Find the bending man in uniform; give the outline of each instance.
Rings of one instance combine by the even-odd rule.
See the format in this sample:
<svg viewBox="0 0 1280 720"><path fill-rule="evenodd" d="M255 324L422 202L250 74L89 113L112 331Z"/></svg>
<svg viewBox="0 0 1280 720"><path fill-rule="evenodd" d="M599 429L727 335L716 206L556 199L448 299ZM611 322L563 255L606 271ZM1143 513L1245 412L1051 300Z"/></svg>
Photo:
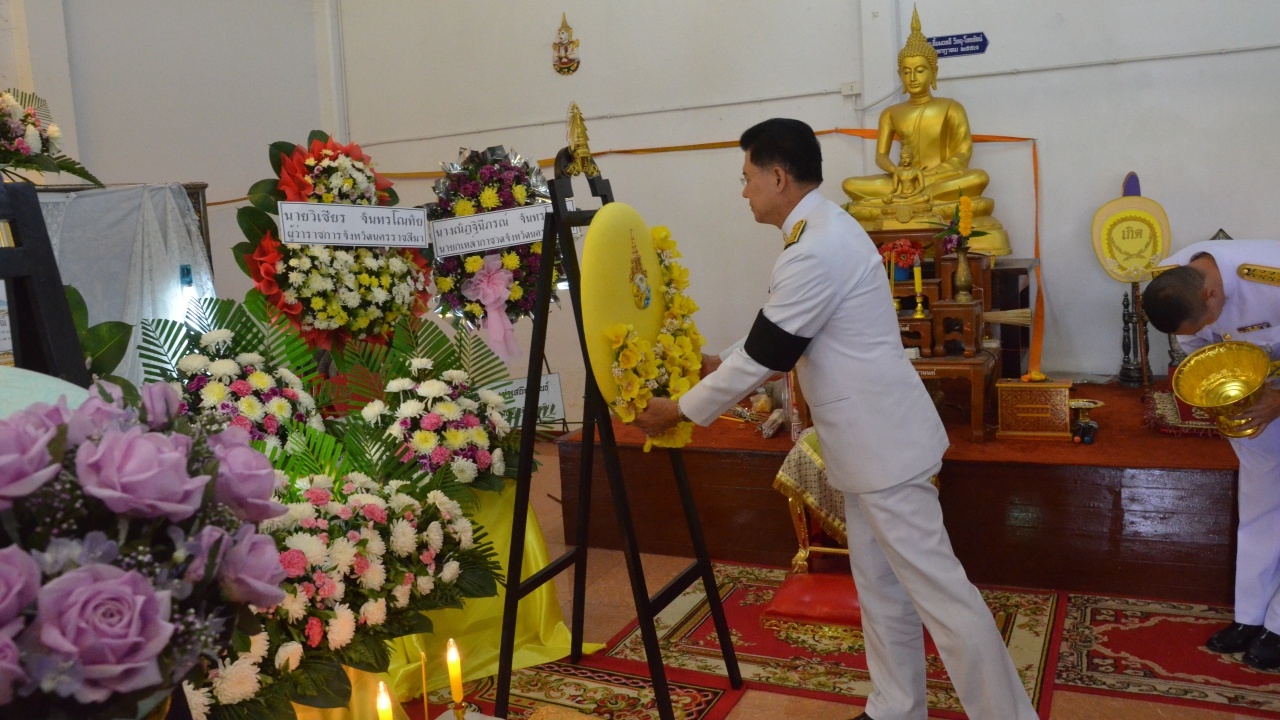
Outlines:
<svg viewBox="0 0 1280 720"><path fill-rule="evenodd" d="M1151 322L1159 331L1176 335L1187 352L1226 339L1257 344L1274 356L1280 351L1280 287L1267 279L1280 277L1280 241L1225 240L1196 243L1168 257L1166 265L1177 266L1156 276L1143 293L1143 306ZM1239 523L1237 545L1234 623L1210 636L1204 647L1218 653L1244 653L1242 661L1255 668L1269 670L1280 668L1280 424L1269 424L1280 415L1280 391L1266 387L1255 404L1235 419L1249 419L1239 429L1264 428L1252 437L1229 439L1239 461Z"/></svg>
<svg viewBox="0 0 1280 720"><path fill-rule="evenodd" d="M746 338L717 358L708 357L705 378L677 402L655 398L634 423L650 435L659 433L685 418L706 426L774 373L796 369L813 418L831 484L844 492L850 561L861 604L869 670L875 688L860 718L879 720L924 720L927 716L923 627L929 628L967 714L976 720L1033 720L1037 717L989 612L955 556L944 527L937 492L929 480L938 473L948 440L930 397L904 353L887 282L876 247L854 219L818 191L822 178L820 145L810 126L797 120L773 119L752 127L742 135L744 191L757 222L780 227L787 242L772 271L769 299Z"/></svg>

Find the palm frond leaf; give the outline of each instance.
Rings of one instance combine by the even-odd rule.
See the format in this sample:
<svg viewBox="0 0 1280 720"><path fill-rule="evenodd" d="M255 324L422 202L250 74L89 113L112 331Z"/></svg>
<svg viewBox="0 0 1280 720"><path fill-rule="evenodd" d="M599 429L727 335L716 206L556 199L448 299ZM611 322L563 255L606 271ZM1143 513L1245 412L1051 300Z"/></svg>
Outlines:
<svg viewBox="0 0 1280 720"><path fill-rule="evenodd" d="M497 382L509 380L510 374L506 365L493 351L475 331L468 331L457 334L454 341L460 369L464 370L469 375L469 384L473 387L485 387Z"/></svg>
<svg viewBox="0 0 1280 720"><path fill-rule="evenodd" d="M264 339L257 351L273 364L288 368L308 386L315 384L319 375L315 353L301 336L289 318L273 306L269 305L261 292L255 289L246 295L243 305L246 312L256 320L263 332Z"/></svg>
<svg viewBox="0 0 1280 720"><path fill-rule="evenodd" d="M41 121L42 125L47 126L52 123L52 116L46 101L41 98L34 93L20 90L14 88L10 88L5 91L14 97L15 101L24 108L29 108L33 109L36 116Z"/></svg>
<svg viewBox="0 0 1280 720"><path fill-rule="evenodd" d="M177 363L182 357L194 351L197 339L185 324L167 319L142 319L141 324L142 333L138 346L139 355L143 368L145 380L149 382L162 381L173 381L178 379Z"/></svg>
<svg viewBox="0 0 1280 720"><path fill-rule="evenodd" d="M292 477L299 477L319 474L337 478L345 476L349 471L342 447L337 438L324 432L318 431L302 423L291 421L285 424L289 435L289 453L277 452L271 454L273 465Z"/></svg>
<svg viewBox="0 0 1280 720"><path fill-rule="evenodd" d="M394 377L404 376L409 370L408 360L415 358L431 358L437 368L455 367L457 363L457 353L447 333L431 319L407 316L397 323L391 346L405 366L388 368L387 375ZM397 374L391 375L393 369Z"/></svg>
<svg viewBox="0 0 1280 720"><path fill-rule="evenodd" d="M256 321L241 304L231 299L211 298L200 298L190 302L186 315L186 322L194 332L202 334L221 329L231 330L233 337L231 345L233 355L245 352L260 352L265 342L264 333Z"/></svg>

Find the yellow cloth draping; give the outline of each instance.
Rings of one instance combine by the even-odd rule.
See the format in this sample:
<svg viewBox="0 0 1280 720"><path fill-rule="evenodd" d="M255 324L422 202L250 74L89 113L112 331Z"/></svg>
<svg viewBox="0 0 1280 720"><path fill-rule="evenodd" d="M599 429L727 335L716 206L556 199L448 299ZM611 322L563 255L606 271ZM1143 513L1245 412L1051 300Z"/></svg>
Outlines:
<svg viewBox="0 0 1280 720"><path fill-rule="evenodd" d="M500 587L497 597L466 600L464 608L429 612L434 632L392 640L389 672L380 676L347 669L353 683L352 704L346 709L326 710L296 706L299 720L377 720L376 709L377 682L382 679L387 685L391 696L405 704L421 703L422 687L421 651L427 658L427 689L431 691L449 686L445 660L445 646L449 637L455 638L461 654L464 680L472 680L497 674L505 591ZM560 660L571 652L571 635L563 620L554 584L549 582L520 601L513 664L514 669ZM509 530L514 519L515 481L508 481L500 493L481 493L479 507L470 518L487 531L505 573L511 545ZM538 521L530 508L526 530L522 574L526 579L551 561ZM406 719L399 704L393 702L396 720ZM584 643L584 651L590 653L604 646ZM444 707L431 707L433 716Z"/></svg>

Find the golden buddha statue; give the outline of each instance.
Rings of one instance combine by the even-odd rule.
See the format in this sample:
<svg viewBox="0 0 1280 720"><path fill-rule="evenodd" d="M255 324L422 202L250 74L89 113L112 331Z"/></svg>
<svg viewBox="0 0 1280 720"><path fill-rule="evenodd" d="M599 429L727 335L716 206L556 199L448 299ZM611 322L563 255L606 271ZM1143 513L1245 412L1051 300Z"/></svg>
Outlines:
<svg viewBox="0 0 1280 720"><path fill-rule="evenodd" d="M918 12L913 10L910 35L898 58L899 74L910 99L885 109L880 116L875 163L885 174L846 178L841 187L851 201L844 207L869 231L929 229L951 220L961 195L972 198L975 228L988 234L970 240L969 249L992 255L1007 255L1010 251L1007 233L993 216L994 200L980 195L990 181L986 171L969 167L972 150L972 138L965 108L956 100L932 97L931 89L936 89L937 53L922 33ZM900 142L900 164L896 164L888 157L895 138Z"/></svg>

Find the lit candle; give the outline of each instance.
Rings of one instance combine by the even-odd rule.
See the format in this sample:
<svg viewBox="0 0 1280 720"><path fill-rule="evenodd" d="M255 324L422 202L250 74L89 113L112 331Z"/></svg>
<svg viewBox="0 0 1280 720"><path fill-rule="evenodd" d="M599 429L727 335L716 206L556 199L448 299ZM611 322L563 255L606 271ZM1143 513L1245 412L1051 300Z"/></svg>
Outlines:
<svg viewBox="0 0 1280 720"><path fill-rule="evenodd" d="M462 675L458 650L454 640L450 638L447 644L447 665L452 699L455 704L463 702L463 688Z"/></svg>
<svg viewBox="0 0 1280 720"><path fill-rule="evenodd" d="M380 681L377 698L377 711L379 720L393 720L391 701L385 683Z"/></svg>
<svg viewBox="0 0 1280 720"><path fill-rule="evenodd" d="M922 270L919 256L916 256L913 268L914 283L915 295L923 295L922 286Z"/></svg>

